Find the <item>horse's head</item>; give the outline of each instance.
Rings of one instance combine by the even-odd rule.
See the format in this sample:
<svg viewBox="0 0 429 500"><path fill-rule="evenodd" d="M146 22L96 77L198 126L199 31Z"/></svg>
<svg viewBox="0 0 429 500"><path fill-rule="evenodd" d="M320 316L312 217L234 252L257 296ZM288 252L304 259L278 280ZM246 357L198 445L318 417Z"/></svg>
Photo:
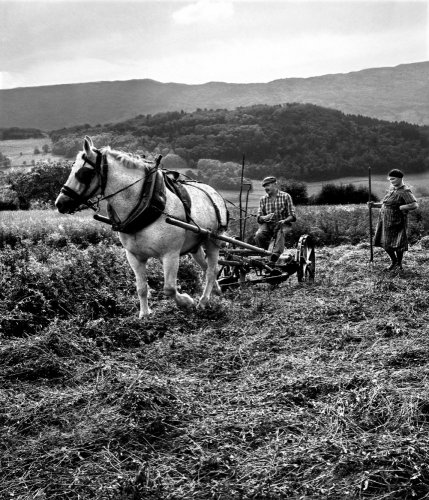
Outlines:
<svg viewBox="0 0 429 500"><path fill-rule="evenodd" d="M70 174L66 182L61 189L60 193L56 200L55 205L60 213L72 213L82 204L86 204L89 199L95 195L102 192L104 180L103 169L103 157L102 152L95 148L90 138L87 135L84 140L84 150L78 153Z"/></svg>

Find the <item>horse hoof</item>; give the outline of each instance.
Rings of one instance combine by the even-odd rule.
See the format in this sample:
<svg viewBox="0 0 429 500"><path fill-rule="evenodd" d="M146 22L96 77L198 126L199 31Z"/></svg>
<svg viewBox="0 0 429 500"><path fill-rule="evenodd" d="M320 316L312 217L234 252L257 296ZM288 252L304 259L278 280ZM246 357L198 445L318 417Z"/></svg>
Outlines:
<svg viewBox="0 0 429 500"><path fill-rule="evenodd" d="M195 303L193 299L186 293L180 294L178 293L176 296L176 303L178 307L185 308L191 308L193 307Z"/></svg>
<svg viewBox="0 0 429 500"><path fill-rule="evenodd" d="M145 319L149 317L152 313L153 312L149 309L146 313L142 312L139 313L139 319Z"/></svg>

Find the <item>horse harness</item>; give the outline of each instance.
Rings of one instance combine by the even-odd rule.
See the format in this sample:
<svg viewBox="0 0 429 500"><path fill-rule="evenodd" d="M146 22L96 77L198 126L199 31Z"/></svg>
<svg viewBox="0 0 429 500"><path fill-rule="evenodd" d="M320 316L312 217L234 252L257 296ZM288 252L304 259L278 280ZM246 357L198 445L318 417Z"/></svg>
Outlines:
<svg viewBox="0 0 429 500"><path fill-rule="evenodd" d="M162 156L158 155L155 160L155 165L151 168L146 176L105 197L108 172L108 164L105 156L100 150L95 150L97 157L95 163L83 154L84 165L76 174L78 180L87 186L81 195L64 184L60 192L77 202L95 210L94 205L99 209L99 203L113 197L123 191L144 180L138 201L125 220L121 221L112 206L108 203L108 218L101 216L95 217L99 220L112 225L112 230L125 233L133 233L146 227L152 223L164 213L166 202L166 187L181 200L184 207L187 222L193 222L190 214L191 210L191 198L183 185L188 183L204 192L211 202L215 210L219 226L222 226L219 208L207 191L197 186L197 181L178 181L179 173L174 171L167 171L159 170L159 166ZM96 174L99 178L99 183L92 191L88 193L91 182ZM100 185L102 195L94 202L88 201L95 193ZM85 168L86 162L94 168Z"/></svg>

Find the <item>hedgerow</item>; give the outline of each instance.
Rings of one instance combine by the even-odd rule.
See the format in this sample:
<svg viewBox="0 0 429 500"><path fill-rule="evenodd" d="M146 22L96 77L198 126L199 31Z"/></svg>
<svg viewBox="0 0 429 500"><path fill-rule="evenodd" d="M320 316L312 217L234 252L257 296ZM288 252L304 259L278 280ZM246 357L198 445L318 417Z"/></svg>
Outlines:
<svg viewBox="0 0 429 500"><path fill-rule="evenodd" d="M296 206L297 221L292 224L292 230L286 237L287 246L295 247L301 235L310 234L317 246L349 244L354 245L365 242L369 242L369 214L367 206L357 205L339 205L331 206ZM408 231L409 239L413 244L429 233L429 204L427 200L419 200L419 209L408 214ZM247 216L245 241L254 244L254 235L258 227L255 215L251 214ZM238 210L233 209L230 227L230 234L239 235L239 217ZM379 210L373 210L372 214L373 232L375 231Z"/></svg>

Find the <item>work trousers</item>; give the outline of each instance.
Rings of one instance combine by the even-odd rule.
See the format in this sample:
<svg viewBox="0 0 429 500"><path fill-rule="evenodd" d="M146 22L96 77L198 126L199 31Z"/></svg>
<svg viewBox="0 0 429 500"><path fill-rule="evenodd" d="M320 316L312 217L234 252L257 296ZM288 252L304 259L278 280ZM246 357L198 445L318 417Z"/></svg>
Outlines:
<svg viewBox="0 0 429 500"><path fill-rule="evenodd" d="M281 224L277 223L269 223L265 222L261 224L256 233L255 236L256 245L261 248L267 250L269 246L272 239L275 238L273 250L273 253L282 254L284 250L285 244L285 235L290 232L292 228L290 223Z"/></svg>

